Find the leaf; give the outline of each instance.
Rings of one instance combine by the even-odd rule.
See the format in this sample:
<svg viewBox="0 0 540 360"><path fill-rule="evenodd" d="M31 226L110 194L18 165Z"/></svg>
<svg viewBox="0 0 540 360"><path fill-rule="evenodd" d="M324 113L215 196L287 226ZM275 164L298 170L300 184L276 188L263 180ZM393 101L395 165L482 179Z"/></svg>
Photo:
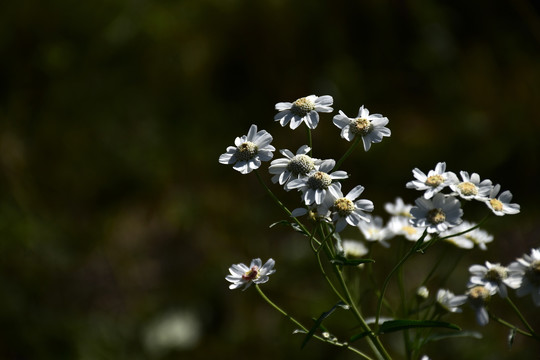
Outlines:
<svg viewBox="0 0 540 360"><path fill-rule="evenodd" d="M424 328L428 327L437 328L446 328L456 330L462 330L457 325L446 322L436 321L405 320L391 320L385 322L381 324L378 333L381 334L398 331L406 329L415 328Z"/></svg>
<svg viewBox="0 0 540 360"><path fill-rule="evenodd" d="M351 343L367 336L370 334L370 331L364 331L364 332L354 335L349 339L349 343Z"/></svg>
<svg viewBox="0 0 540 360"><path fill-rule="evenodd" d="M279 225L280 226L290 226L293 230L301 233L306 236L310 235L303 230L301 228L298 224L291 222L290 222L287 220L281 220L276 222L275 222L270 225L269 224L269 228L272 228Z"/></svg>
<svg viewBox="0 0 540 360"><path fill-rule="evenodd" d="M314 334L317 329L321 327L322 321L331 315L338 307L342 307L347 306L346 304L341 301L340 301L335 305L328 311L322 313L316 321L312 328L310 329L305 338L300 348L304 348L307 343L311 338Z"/></svg>
<svg viewBox="0 0 540 360"><path fill-rule="evenodd" d="M482 338L482 334L478 332L472 331L461 331L457 333L439 334L434 334L430 336L426 339L426 343L429 342L437 341L446 339L451 338L468 337L472 338L481 339Z"/></svg>
<svg viewBox="0 0 540 360"><path fill-rule="evenodd" d="M348 259L342 256L339 256L334 259L330 260L333 264L337 265L346 266L356 266L360 264L374 262L376 261L372 259Z"/></svg>

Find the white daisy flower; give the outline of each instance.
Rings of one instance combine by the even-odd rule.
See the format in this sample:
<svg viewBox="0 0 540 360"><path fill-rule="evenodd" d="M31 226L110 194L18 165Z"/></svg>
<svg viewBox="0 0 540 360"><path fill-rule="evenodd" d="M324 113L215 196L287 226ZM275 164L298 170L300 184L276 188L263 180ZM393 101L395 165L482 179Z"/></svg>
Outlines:
<svg viewBox="0 0 540 360"><path fill-rule="evenodd" d="M437 293L436 298L437 304L441 307L446 311L454 313L458 313L462 312L462 309L458 307L467 302L467 295L455 295L450 291L446 289L439 289Z"/></svg>
<svg viewBox="0 0 540 360"><path fill-rule="evenodd" d="M382 218L378 216L370 218L372 219L368 222L362 221L357 225L364 237L368 241L374 242L378 242L387 249L390 245L386 240L392 237L393 234L384 226Z"/></svg>
<svg viewBox="0 0 540 360"><path fill-rule="evenodd" d="M491 296L495 294L496 290L481 285L477 285L467 291L467 300L472 309L476 312L475 313L476 320L479 325L484 326L489 323L489 316L487 311L486 306L491 298Z"/></svg>
<svg viewBox="0 0 540 360"><path fill-rule="evenodd" d="M472 230L460 235L454 236L445 240L461 248L470 249L475 245L482 250L487 250L486 244L492 242L494 237L490 234L480 228L476 228ZM462 223L452 229L447 231L440 236L442 237L454 235L472 228L477 225L477 224L466 221L463 221Z"/></svg>
<svg viewBox="0 0 540 360"><path fill-rule="evenodd" d="M335 161L330 159L321 162L319 169L308 174L308 176L303 178L291 180L285 186L285 190L298 189L304 194L302 196L305 204L310 205L314 203L321 206L330 189L338 189L338 183L332 181L348 178L348 174L344 171L337 171L329 173L335 166Z"/></svg>
<svg viewBox="0 0 540 360"><path fill-rule="evenodd" d="M469 271L471 274L468 285L469 288L479 285L486 287L491 292L498 293L503 298L507 298L507 286L514 287L518 286L512 281L508 281L508 269L499 263L493 264L487 261L485 262L486 266L478 265L473 265L469 267Z"/></svg>
<svg viewBox="0 0 540 360"><path fill-rule="evenodd" d="M388 118L384 117L380 114L369 114L369 110L362 105L359 110L357 118L350 118L347 116L340 110L339 115L335 115L333 119L334 125L341 129L341 137L351 142L357 135L362 137L362 139L365 151L369 150L371 146L371 143L378 143L382 141L383 137L389 137L391 134L391 130L385 127L389 122Z"/></svg>
<svg viewBox="0 0 540 360"><path fill-rule="evenodd" d="M410 220L414 226L423 228L427 227L428 233L440 233L445 231L449 228L459 225L462 221L461 216L463 215L463 211L460 206L460 202L455 198L451 196L447 197L439 193L437 193L431 201L423 197L418 198L415 202L416 206L411 209L411 214L414 218Z"/></svg>
<svg viewBox="0 0 540 360"><path fill-rule="evenodd" d="M335 224L335 232L341 232L348 224L352 226L357 226L362 220L368 222L370 221L370 217L364 212L371 212L374 208L373 202L365 199L356 200L364 190L363 186L359 185L355 187L345 196L343 194L341 190L341 184L336 183L336 186L329 188L330 195L328 195L319 208L318 212L321 214L325 214L330 211L332 220Z"/></svg>
<svg viewBox="0 0 540 360"><path fill-rule="evenodd" d="M415 179L407 183L406 186L408 188L425 191L424 196L426 199L430 199L448 185L458 182L457 176L452 172L446 172L446 162L438 162L434 170L430 170L427 175L416 167L412 172Z"/></svg>
<svg viewBox="0 0 540 360"><path fill-rule="evenodd" d="M540 306L540 249L532 249L530 256L526 254L521 258L518 258L516 261L511 263L508 267L510 281L512 281L517 287L516 293L520 298L530 293L536 306Z"/></svg>
<svg viewBox="0 0 540 360"><path fill-rule="evenodd" d="M469 173L465 171L461 171L460 173L463 181L455 183L450 183L450 188L458 195L462 198L466 200L476 200L483 201L487 200L488 195L493 187L491 180L487 180L480 181L480 177L476 172L469 176Z"/></svg>
<svg viewBox="0 0 540 360"><path fill-rule="evenodd" d="M387 225L388 230L392 233L397 236L404 236L408 240L412 241L416 241L422 236L424 229L413 226L408 218L400 216L392 216L389 221ZM425 242L429 241L429 236L424 239Z"/></svg>
<svg viewBox="0 0 540 360"><path fill-rule="evenodd" d="M410 204L405 204L402 198L401 197L397 197L394 203L386 203L384 206L385 209L390 215L403 217L407 218L411 218L410 210L413 206Z"/></svg>
<svg viewBox="0 0 540 360"><path fill-rule="evenodd" d="M500 190L500 185L498 184L493 187L490 193L487 200L485 200L486 205L492 210L494 214L498 216L502 216L506 214L516 214L520 212L520 204L510 203L512 199L512 193L509 191L504 191L497 197Z"/></svg>
<svg viewBox="0 0 540 360"><path fill-rule="evenodd" d="M219 162L223 164L233 165L233 168L243 174L246 174L260 167L262 161L268 161L272 159L275 148L270 144L274 138L265 130L257 131L257 125L251 125L247 135L235 138L235 146L230 146L226 148L227 152L223 154L219 157Z"/></svg>
<svg viewBox="0 0 540 360"><path fill-rule="evenodd" d="M276 159L272 161L269 168L269 172L274 175L271 182L275 183L279 182L280 185L284 185L291 180L307 176L311 171L316 170L318 166L323 160L315 159L307 155L311 149L308 145L303 145L297 150L296 155L287 149L280 150L280 153L286 157L284 158Z"/></svg>
<svg viewBox="0 0 540 360"><path fill-rule="evenodd" d="M428 298L429 296L429 291L427 287L425 286L421 286L416 290L416 294L420 299L424 300Z"/></svg>
<svg viewBox="0 0 540 360"><path fill-rule="evenodd" d="M348 258L360 258L368 253L368 250L366 246L361 242L354 240L348 240L348 239L342 241L342 245L343 255Z"/></svg>
<svg viewBox="0 0 540 360"><path fill-rule="evenodd" d="M236 289L243 286L245 291L252 283L259 284L267 282L269 278L269 276L277 270L273 269L275 262L271 257L263 266L260 257L252 260L249 267L242 263L238 264L233 264L229 269L230 275L227 275L225 279L233 284L229 285L229 289Z"/></svg>
<svg viewBox="0 0 540 360"><path fill-rule="evenodd" d="M330 107L333 103L333 99L330 95L321 96L312 95L298 99L292 103L288 102L280 102L275 105L275 109L279 111L274 117L274 120L280 122L281 126L286 126L290 121L290 128L294 130L304 121L310 129L314 129L317 127L319 120L319 112L328 113L332 112L334 108Z"/></svg>

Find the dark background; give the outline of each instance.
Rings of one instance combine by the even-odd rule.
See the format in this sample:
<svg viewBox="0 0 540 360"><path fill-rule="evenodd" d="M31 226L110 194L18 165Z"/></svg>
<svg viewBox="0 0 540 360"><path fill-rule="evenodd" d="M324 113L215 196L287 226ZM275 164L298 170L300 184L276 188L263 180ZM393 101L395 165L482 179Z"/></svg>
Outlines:
<svg viewBox="0 0 540 360"><path fill-rule="evenodd" d="M468 251L453 276L455 293L464 292L468 266L487 260L506 264L540 244L538 179L540 146L540 24L538 7L528 0L486 1L390 1L178 0L88 1L46 0L38 2L5 1L0 8L0 359L203 359L348 358L352 355L316 341L300 351L301 336L290 334L295 328L260 299L254 290L229 292L224 278L231 263L248 262L255 257L276 259L277 272L264 287L270 297L307 323L334 303L304 240L283 228L268 229L268 225L284 217L261 188L254 175L244 176L217 162L219 155L254 123L274 136L273 146L295 150L306 141L303 129L292 131L273 122L274 104L312 94L334 96L334 108L353 117L361 105L389 117L392 136L365 153L359 149L343 166L354 177L345 187L363 184L379 215L384 215L383 204L399 196L411 203L418 194L404 188L415 166L427 171L439 161L446 161L449 170L476 172L512 191L522 210L519 215L491 219L484 227L496 237L487 252ZM434 359L494 359L535 358L540 351L538 343L519 336L510 351L506 343L507 330L496 323L480 329L467 308L463 314L448 319L469 330L481 331L485 339L457 339L435 343L425 351ZM324 113L314 134L315 154L322 158L338 158L349 146L331 123L331 115ZM176 330L185 341L178 343L154 335L161 319L178 319ZM538 319L538 310L529 297L516 300L529 319ZM499 315L519 323L501 300L493 299ZM464 251L443 245L440 251L460 257ZM297 193L283 197L291 208L297 207ZM377 254L393 258L399 244ZM480 213L466 213L466 220L479 220ZM413 273L425 269L412 265L406 268ZM344 311L335 320L348 323Z"/></svg>

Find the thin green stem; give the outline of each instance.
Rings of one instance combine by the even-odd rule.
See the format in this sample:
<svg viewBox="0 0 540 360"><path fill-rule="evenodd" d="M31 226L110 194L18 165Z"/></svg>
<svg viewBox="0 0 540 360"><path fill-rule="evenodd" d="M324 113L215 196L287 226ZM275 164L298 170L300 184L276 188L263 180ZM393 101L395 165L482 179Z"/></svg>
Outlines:
<svg viewBox="0 0 540 360"><path fill-rule="evenodd" d="M300 329L306 333L310 332L306 327L297 320L291 316L285 311L278 306L267 297L261 289L258 284L255 284L255 288L256 288L259 294L267 303L284 316L289 320L299 327ZM334 341L326 339L323 337L314 334L313 337L323 342L326 342L338 346L347 348L349 350L354 352L359 355L368 360L373 360L369 356L363 353L359 350L345 343L341 343Z"/></svg>
<svg viewBox="0 0 540 360"><path fill-rule="evenodd" d="M516 331L516 332L526 336L535 338L535 335L527 332L517 327L510 323L495 315L490 312L489 315L490 318L507 327Z"/></svg>
<svg viewBox="0 0 540 360"><path fill-rule="evenodd" d="M309 156L312 156L312 133L310 128L306 126L307 131L308 143L309 148L310 146Z"/></svg>
<svg viewBox="0 0 540 360"><path fill-rule="evenodd" d="M421 237L417 241L403 257L395 266L388 275L384 281L380 296L378 300L375 324L378 326L381 313L382 305L385 293L390 280L394 273L400 269L407 259L415 253L422 245L427 234L428 234L426 229Z"/></svg>
<svg viewBox="0 0 540 360"><path fill-rule="evenodd" d="M326 280L334 292L339 298L342 302L347 303L347 301L336 288L331 280L327 274L322 263L321 257L320 256L320 252L317 253L317 258L320 269L323 276Z"/></svg>
<svg viewBox="0 0 540 360"><path fill-rule="evenodd" d="M531 334L531 336L537 339L538 340L540 340L540 338L529 323L527 321L523 315L519 310L512 300L511 300L507 295L506 300L511 307L520 319L527 329Z"/></svg>
<svg viewBox="0 0 540 360"><path fill-rule="evenodd" d="M336 164L333 169L333 171L337 171L341 166L342 164L350 155L361 141L361 137L360 136L356 136L353 142L345 154L340 158Z"/></svg>

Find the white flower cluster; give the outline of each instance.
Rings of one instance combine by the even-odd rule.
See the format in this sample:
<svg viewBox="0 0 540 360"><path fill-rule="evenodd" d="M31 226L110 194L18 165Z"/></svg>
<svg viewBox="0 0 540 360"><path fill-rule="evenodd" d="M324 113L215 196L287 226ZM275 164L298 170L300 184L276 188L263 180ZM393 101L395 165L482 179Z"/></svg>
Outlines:
<svg viewBox="0 0 540 360"><path fill-rule="evenodd" d="M503 266L499 263L491 263L486 260L485 265L473 265L469 267L470 277L467 286L468 289L464 295L454 295L451 291L444 289L440 289L437 295L437 303L445 310L451 312L461 312L460 306L467 303L472 307L475 312L476 320L479 325L484 326L489 323L489 315L487 310L487 306L492 296L496 294L505 299L508 295L508 288L514 289L519 297L531 294L533 301L536 306L540 306L540 249L532 249L530 255L525 254L507 266Z"/></svg>

